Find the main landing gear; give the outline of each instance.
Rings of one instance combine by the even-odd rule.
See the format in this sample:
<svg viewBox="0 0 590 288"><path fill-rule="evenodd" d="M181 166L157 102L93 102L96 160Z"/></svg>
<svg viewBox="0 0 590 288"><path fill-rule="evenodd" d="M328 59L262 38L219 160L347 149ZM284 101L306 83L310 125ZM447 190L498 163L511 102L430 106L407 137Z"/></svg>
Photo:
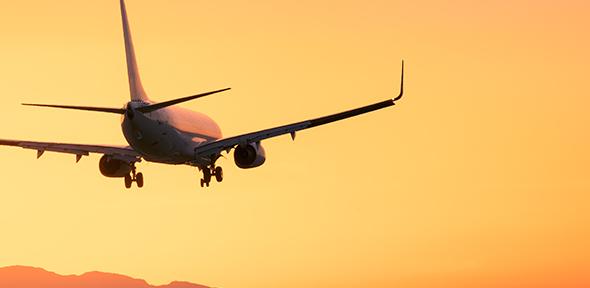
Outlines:
<svg viewBox="0 0 590 288"><path fill-rule="evenodd" d="M129 189L131 188L133 182L136 182L138 187L138 188L142 188L144 184L144 180L143 175L142 173L136 173L136 169L134 166L131 174L129 174L124 177L125 185L126 188Z"/></svg>
<svg viewBox="0 0 590 288"><path fill-rule="evenodd" d="M217 182L222 182L223 180L223 169L220 167L210 166L212 167L206 167L202 169L203 173L203 177L200 181L201 188L202 187L209 187L212 177L216 177L215 178Z"/></svg>

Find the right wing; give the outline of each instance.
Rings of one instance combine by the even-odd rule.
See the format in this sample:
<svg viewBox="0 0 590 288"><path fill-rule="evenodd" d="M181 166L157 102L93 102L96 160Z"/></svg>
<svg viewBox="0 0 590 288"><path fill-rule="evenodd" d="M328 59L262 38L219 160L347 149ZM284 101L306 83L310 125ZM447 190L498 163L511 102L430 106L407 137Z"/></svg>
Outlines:
<svg viewBox="0 0 590 288"><path fill-rule="evenodd" d="M37 150L37 158L41 157L45 151L64 153L76 155L76 161L78 162L82 156L87 156L91 153L94 153L110 155L122 160L126 160L132 162L141 162L141 155L130 147L118 146L87 145L81 144L54 143L50 142L21 141L19 140L8 140L0 139L0 145L20 147L26 149Z"/></svg>
<svg viewBox="0 0 590 288"><path fill-rule="evenodd" d="M395 98L343 112L310 120L303 121L287 125L272 128L259 131L222 139L204 144L195 148L196 156L204 158L216 155L223 151L229 152L234 146L258 142L262 140L286 134L290 134L294 140L296 131L307 129L345 119L366 113L381 109L395 105L395 102L401 99L403 95L404 65L402 61L401 85L400 94Z"/></svg>

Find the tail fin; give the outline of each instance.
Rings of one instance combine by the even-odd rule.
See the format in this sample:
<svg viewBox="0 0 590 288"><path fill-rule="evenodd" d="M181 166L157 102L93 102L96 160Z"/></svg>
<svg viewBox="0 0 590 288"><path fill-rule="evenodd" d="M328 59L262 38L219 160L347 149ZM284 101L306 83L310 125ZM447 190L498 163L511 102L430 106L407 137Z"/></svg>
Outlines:
<svg viewBox="0 0 590 288"><path fill-rule="evenodd" d="M130 29L127 14L126 8L124 0L120 0L122 18L124 34L128 74L130 89L131 100L138 100L147 101L148 98L143 88L140 77L137 64L133 43Z"/></svg>

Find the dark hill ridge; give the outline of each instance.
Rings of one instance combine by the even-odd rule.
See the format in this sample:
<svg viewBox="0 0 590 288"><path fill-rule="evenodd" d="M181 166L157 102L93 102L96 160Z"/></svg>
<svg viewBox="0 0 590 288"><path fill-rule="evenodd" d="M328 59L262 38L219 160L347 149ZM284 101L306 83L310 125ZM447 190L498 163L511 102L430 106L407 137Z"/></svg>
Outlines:
<svg viewBox="0 0 590 288"><path fill-rule="evenodd" d="M96 272L90 272L80 275L70 275L64 276L38 268L19 266L12 266L8 267L0 268L0 287L21 288L207 288L207 286L199 285L186 282L173 282L169 284L160 286L155 286L148 284L145 280L137 279L122 275L110 273Z"/></svg>

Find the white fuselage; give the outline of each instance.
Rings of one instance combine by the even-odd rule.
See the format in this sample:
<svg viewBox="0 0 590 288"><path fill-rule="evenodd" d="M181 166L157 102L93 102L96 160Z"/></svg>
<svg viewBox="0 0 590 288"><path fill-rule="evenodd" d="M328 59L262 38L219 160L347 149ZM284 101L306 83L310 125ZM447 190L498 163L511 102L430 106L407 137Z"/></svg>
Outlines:
<svg viewBox="0 0 590 288"><path fill-rule="evenodd" d="M207 161L195 158L195 148L204 143L214 141L223 137L220 128L213 120L204 114L177 107L168 107L148 113L142 113L138 111L130 112L130 108L134 109L152 104L148 102L138 101L131 101L125 106L129 113L125 113L122 119L122 128L124 136L131 147L142 155L147 161L171 164L187 164L195 166L208 165Z"/></svg>

